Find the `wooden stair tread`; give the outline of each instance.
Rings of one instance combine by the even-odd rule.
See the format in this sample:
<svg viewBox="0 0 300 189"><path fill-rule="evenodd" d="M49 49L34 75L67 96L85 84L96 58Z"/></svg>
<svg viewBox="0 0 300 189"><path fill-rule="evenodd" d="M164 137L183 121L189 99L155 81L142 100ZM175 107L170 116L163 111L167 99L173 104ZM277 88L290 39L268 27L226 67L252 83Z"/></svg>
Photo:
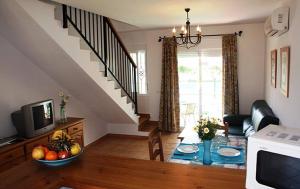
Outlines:
<svg viewBox="0 0 300 189"><path fill-rule="evenodd" d="M158 127L158 125L144 125L146 126L142 127L140 131L147 132L151 133L154 129Z"/></svg>
<svg viewBox="0 0 300 189"><path fill-rule="evenodd" d="M139 126L138 127L140 132L144 126L145 128L145 125L149 122L150 116L150 114L139 114L140 118L139 116Z"/></svg>
<svg viewBox="0 0 300 189"><path fill-rule="evenodd" d="M140 118L139 116L139 124L140 124L145 121L148 121L150 118L150 114L139 114Z"/></svg>
<svg viewBox="0 0 300 189"><path fill-rule="evenodd" d="M140 118L139 116L139 131L146 132L147 132L151 133L154 129L158 127L158 121L150 121L150 114L139 114Z"/></svg>
<svg viewBox="0 0 300 189"><path fill-rule="evenodd" d="M142 113L137 114L142 117L150 117L150 114Z"/></svg>
<svg viewBox="0 0 300 189"><path fill-rule="evenodd" d="M139 120L139 125L143 124L148 121L149 121L149 118L144 117L140 117Z"/></svg>

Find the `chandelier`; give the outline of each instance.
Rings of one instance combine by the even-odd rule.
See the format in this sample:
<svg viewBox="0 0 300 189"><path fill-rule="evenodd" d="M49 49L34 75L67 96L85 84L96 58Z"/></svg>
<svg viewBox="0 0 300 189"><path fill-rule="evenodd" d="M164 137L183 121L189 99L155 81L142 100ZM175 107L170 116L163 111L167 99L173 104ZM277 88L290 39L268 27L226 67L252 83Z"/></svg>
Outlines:
<svg viewBox="0 0 300 189"><path fill-rule="evenodd" d="M185 47L189 49L189 48L197 46L199 44L200 44L202 36L201 33L201 27L198 25L196 28L196 34L192 35L191 34L191 29L189 15L190 8L185 8L185 11L187 15L187 20L185 26L182 26L181 29L179 36L176 36L176 28L174 27L172 31L174 40L176 41L177 45Z"/></svg>
<svg viewBox="0 0 300 189"><path fill-rule="evenodd" d="M174 27L172 31L174 40L178 46L185 47L188 49L192 47L194 47L201 43L202 36L203 37L214 37L219 36L230 35L241 36L243 32L244 31L240 31L232 33L222 34L209 34L203 35L201 32L201 27L198 25L196 28L196 34L192 35L191 34L191 26L188 13L189 15L190 8L185 8L185 11L187 15L187 20L185 24L185 27L184 25L181 27L179 35L176 36L176 28ZM163 41L166 37L167 36L159 36L158 41L159 42Z"/></svg>

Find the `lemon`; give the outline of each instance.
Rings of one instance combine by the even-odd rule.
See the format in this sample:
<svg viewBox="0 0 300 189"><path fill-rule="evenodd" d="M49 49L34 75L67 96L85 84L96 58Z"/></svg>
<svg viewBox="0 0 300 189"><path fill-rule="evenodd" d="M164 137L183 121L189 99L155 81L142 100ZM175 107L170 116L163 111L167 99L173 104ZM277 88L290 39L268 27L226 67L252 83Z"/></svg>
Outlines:
<svg viewBox="0 0 300 189"><path fill-rule="evenodd" d="M73 156L79 154L81 150L81 148L79 144L78 143L74 143L71 147L71 153Z"/></svg>

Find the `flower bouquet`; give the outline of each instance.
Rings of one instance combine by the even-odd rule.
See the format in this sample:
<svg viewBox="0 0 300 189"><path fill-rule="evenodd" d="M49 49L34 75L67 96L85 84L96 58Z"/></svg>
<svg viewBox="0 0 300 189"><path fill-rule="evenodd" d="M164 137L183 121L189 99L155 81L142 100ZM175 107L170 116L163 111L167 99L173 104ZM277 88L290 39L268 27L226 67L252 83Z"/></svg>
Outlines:
<svg viewBox="0 0 300 189"><path fill-rule="evenodd" d="M201 138L203 140L212 140L214 138L217 131L217 130L220 126L219 127L220 120L216 118L210 118L206 116L201 116L200 120L198 121L198 125L195 126L194 129L198 134L199 138Z"/></svg>
<svg viewBox="0 0 300 189"><path fill-rule="evenodd" d="M196 132L197 132L199 137L203 142L204 147L203 160L203 164L205 165L209 165L212 163L211 156L210 147L211 149L211 142L213 138L214 138L218 128L219 128L219 124L220 120L216 118L212 118L201 116L200 120L198 122L198 126L197 124L194 128Z"/></svg>

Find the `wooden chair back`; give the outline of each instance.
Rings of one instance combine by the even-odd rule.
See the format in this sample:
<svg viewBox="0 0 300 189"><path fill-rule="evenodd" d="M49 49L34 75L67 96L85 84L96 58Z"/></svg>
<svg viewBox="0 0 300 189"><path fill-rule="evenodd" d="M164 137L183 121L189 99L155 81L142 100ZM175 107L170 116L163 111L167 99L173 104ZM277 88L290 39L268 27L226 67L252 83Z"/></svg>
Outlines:
<svg viewBox="0 0 300 189"><path fill-rule="evenodd" d="M224 130L224 133L227 138L228 136L228 134L229 126L227 122L222 123L224 124L220 124L219 128L217 129Z"/></svg>
<svg viewBox="0 0 300 189"><path fill-rule="evenodd" d="M161 132L160 132L158 127L157 126L149 135L148 142L149 152L150 160L156 160L157 156L160 156L160 161L164 161L163 149L161 137Z"/></svg>

